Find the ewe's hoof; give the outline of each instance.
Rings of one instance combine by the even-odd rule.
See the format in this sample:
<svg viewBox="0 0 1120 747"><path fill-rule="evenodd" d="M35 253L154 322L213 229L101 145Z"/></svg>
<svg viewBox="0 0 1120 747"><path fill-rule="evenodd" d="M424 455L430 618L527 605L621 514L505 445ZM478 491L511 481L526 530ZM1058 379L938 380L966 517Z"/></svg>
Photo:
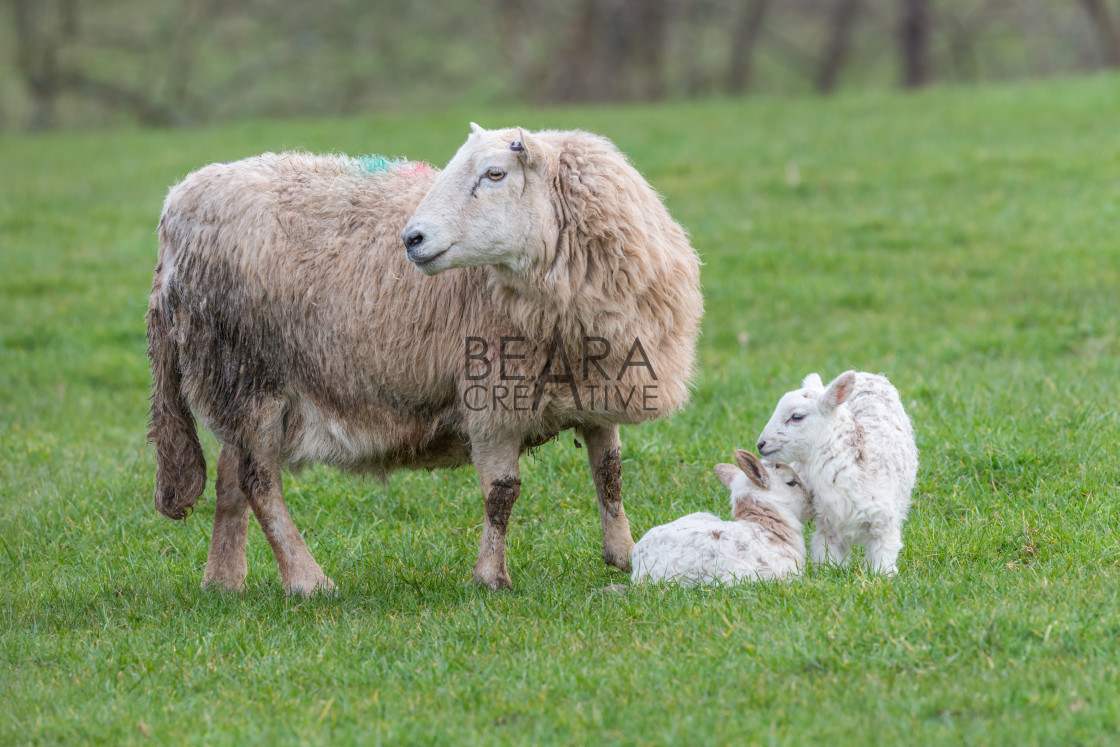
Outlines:
<svg viewBox="0 0 1120 747"><path fill-rule="evenodd" d="M493 574L482 574L476 571L472 576L472 580L476 584L487 587L494 590L512 589L512 584L510 578L507 573Z"/></svg>
<svg viewBox="0 0 1120 747"><path fill-rule="evenodd" d="M305 597L333 595L336 591L336 585L329 577L322 575L317 577L295 580L285 584L285 591L290 596L301 596Z"/></svg>
<svg viewBox="0 0 1120 747"><path fill-rule="evenodd" d="M203 590L222 592L239 593L243 591L244 587L244 578L236 579L231 579L218 576L212 577L205 577L200 585Z"/></svg>
<svg viewBox="0 0 1120 747"><path fill-rule="evenodd" d="M603 555L603 559L606 564L615 568L625 573L630 574L632 570L629 556L632 546L631 542L631 548L627 548L624 552L612 552L604 548Z"/></svg>

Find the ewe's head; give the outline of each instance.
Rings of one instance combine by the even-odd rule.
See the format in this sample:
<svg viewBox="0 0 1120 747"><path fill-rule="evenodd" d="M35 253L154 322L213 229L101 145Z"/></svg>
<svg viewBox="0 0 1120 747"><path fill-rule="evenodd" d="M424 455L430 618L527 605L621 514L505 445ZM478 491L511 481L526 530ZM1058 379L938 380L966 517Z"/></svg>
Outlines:
<svg viewBox="0 0 1120 747"><path fill-rule="evenodd" d="M434 275L452 268L490 265L520 272L531 259L525 249L549 241L555 242L556 220L546 189L553 159L549 146L529 133L516 128L490 131L471 123L472 133L436 180L401 233L408 257L424 274Z"/></svg>
<svg viewBox="0 0 1120 747"><path fill-rule="evenodd" d="M715 465L715 471L720 480L731 492L731 510L736 519L745 518L750 512L752 503L773 505L791 514L800 521L806 521L812 518L812 502L811 493L791 467L783 463L761 460L752 453L738 448L733 455L738 466L724 463Z"/></svg>
<svg viewBox="0 0 1120 747"><path fill-rule="evenodd" d="M760 455L789 462L804 462L819 445L828 440L836 420L845 409L841 407L851 396L855 382L855 371L848 371L839 376L825 388L818 374L811 374L802 381L802 388L786 393L781 399L759 438L757 447Z"/></svg>

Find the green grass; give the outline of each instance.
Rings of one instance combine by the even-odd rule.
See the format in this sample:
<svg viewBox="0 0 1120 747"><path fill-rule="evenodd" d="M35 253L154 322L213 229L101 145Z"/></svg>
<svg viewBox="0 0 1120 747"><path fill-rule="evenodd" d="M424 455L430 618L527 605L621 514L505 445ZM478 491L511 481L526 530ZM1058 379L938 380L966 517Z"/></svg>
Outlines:
<svg viewBox="0 0 1120 747"><path fill-rule="evenodd" d="M635 108L474 111L406 118L246 123L208 130L0 138L0 743L61 741L491 743L662 743L667 742L1108 744L1120 739L1120 531L1117 388L1120 383L1120 154L1118 77L1097 77L1011 87ZM248 589L240 596L201 592L213 493L184 524L164 520L152 508L154 457L144 442L148 382L143 319L155 256L154 228L167 186L202 164L288 147L397 155L444 163L466 136L468 122L588 128L611 136L661 192L703 256L706 308L698 389L687 412L623 432L625 496L635 534L691 511L726 509L711 465L754 441L779 395L814 369L827 378L849 367L886 372L902 391L923 459L897 578L884 581L856 570L814 569L795 583L719 589L641 588L619 597L598 590L623 578L600 563L597 509L583 457L568 434L522 462L525 489L510 529L511 593L491 593L468 584L482 517L473 471L396 474L385 486L318 468L286 480L288 503L314 554L341 589L334 599L288 600L259 529L251 527Z"/></svg>

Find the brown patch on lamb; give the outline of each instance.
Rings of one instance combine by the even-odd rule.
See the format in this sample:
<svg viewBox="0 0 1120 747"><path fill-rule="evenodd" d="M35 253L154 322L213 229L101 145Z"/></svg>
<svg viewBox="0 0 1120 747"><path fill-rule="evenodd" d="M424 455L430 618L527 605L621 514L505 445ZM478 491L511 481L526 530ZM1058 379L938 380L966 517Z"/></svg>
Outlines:
<svg viewBox="0 0 1120 747"><path fill-rule="evenodd" d="M733 515L736 520L748 521L758 526L778 544L791 544L796 541L798 534L794 529L775 507L759 502L749 495L740 497L736 502Z"/></svg>

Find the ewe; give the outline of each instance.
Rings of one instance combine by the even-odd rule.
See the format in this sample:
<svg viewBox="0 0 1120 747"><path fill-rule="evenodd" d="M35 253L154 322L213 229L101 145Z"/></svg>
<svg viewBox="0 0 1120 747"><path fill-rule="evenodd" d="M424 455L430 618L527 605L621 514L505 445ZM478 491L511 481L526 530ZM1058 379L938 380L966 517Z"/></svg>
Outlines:
<svg viewBox="0 0 1120 747"><path fill-rule="evenodd" d="M149 437L157 449L156 507L170 518L184 519L206 484L206 469L191 409L219 438L214 529L203 584L240 590L246 577L246 531L251 509L273 550L286 591L306 594L333 585L309 552L289 514L282 494L281 469L319 463L383 476L396 469L452 467L474 462L483 492L485 515L473 579L494 589L510 585L505 556L506 529L521 488L518 454L574 428L586 446L599 504L605 561L628 572L631 536L621 497L620 423L638 423L676 411L687 401L702 303L697 255L659 197L609 140L584 132L486 131L477 126L443 172L423 165L287 152L208 166L189 175L167 196L159 227L160 250L146 321L154 382Z"/></svg>
<svg viewBox="0 0 1120 747"><path fill-rule="evenodd" d="M785 393L756 444L761 455L791 463L815 495L816 529L810 544L813 562L845 562L853 543L866 547L865 565L874 572L897 573L896 560L901 547L901 527L906 518L918 467L918 455L910 421L904 410L898 392L885 377L868 373L849 371L836 378L826 389L817 373L805 377L801 389Z"/></svg>
<svg viewBox="0 0 1120 747"><path fill-rule="evenodd" d="M736 450L734 456L738 466L717 463L715 471L721 482L731 490L731 507L735 521L724 521L710 513L694 513L648 531L634 547L631 558L633 568L632 581L677 582L685 586L718 583L730 584L755 580L781 579L799 573L805 562L805 547L801 522L811 517L812 496L789 466L760 460L748 451Z"/></svg>

